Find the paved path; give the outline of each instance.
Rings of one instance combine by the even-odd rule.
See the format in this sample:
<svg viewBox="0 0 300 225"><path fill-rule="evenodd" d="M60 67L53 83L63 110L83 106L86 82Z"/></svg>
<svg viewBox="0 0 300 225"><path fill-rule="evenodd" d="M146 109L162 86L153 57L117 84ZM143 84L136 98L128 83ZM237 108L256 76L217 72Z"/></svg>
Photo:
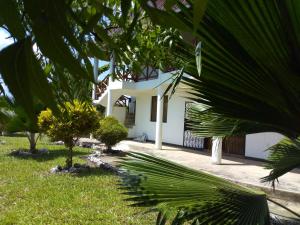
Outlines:
<svg viewBox="0 0 300 225"><path fill-rule="evenodd" d="M246 185L255 186L263 189L271 194L273 191L270 184L260 182L260 178L261 178L269 174L269 170L264 169L263 162L252 160L233 157L225 157L222 161L222 165L214 165L211 163L210 156L203 152L176 147L164 145L162 150L154 150L154 144L150 143L140 143L126 140L121 142L116 148L125 151L133 151L149 153L195 169L205 171L224 178ZM286 174L279 179L279 182L276 186L276 193L282 192L283 197L290 198L300 203L300 169L296 169Z"/></svg>

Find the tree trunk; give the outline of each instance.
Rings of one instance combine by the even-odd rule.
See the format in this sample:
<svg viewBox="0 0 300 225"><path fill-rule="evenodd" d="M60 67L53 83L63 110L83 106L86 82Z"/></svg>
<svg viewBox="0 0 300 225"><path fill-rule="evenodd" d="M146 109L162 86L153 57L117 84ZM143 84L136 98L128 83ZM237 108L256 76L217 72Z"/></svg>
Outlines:
<svg viewBox="0 0 300 225"><path fill-rule="evenodd" d="M112 146L107 146L107 152L112 152Z"/></svg>
<svg viewBox="0 0 300 225"><path fill-rule="evenodd" d="M29 151L34 154L35 153L37 153L36 146L36 137L35 133L29 132L28 131L27 135L30 145L30 149Z"/></svg>
<svg viewBox="0 0 300 225"><path fill-rule="evenodd" d="M71 147L73 146L69 147L68 151L68 155L66 161L66 167L68 170L71 166L72 168L73 163L72 159L73 155L73 147Z"/></svg>

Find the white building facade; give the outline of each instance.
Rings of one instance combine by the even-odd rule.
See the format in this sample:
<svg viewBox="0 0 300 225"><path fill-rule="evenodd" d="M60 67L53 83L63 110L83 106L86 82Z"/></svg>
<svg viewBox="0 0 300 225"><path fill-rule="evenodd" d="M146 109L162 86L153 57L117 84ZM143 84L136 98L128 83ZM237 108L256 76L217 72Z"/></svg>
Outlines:
<svg viewBox="0 0 300 225"><path fill-rule="evenodd" d="M111 78L106 78L96 89L96 94L94 94L94 104L99 104L106 107L106 115L112 115L127 126L129 131L129 138L145 137L149 141L154 141L157 149L161 149L162 143L172 144L198 150L208 149L212 146L207 139L196 137L186 129L185 122L185 115L189 105L193 104L188 98L187 89L184 85L180 84L172 98L162 97L167 87L170 83L170 78L176 71L164 73L147 67L146 72L137 80L127 79L117 80L113 81ZM260 133L258 134L252 134L241 137L236 137L223 140L223 153L227 153L231 155L239 155L239 157L247 157L261 159L266 159L269 154L265 150L269 147L279 142L284 136L276 133Z"/></svg>

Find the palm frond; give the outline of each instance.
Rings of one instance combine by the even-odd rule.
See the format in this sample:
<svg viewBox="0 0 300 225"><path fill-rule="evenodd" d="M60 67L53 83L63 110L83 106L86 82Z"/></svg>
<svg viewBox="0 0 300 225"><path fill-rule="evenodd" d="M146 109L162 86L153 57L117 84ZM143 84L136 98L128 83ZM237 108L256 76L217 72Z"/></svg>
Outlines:
<svg viewBox="0 0 300 225"><path fill-rule="evenodd" d="M300 83L298 58L300 54L298 28L299 30L299 19L300 5L296 0L283 1L269 0L265 1L223 0L213 1L188 1L190 7L179 6L181 11L175 12L171 10L167 10L170 16L175 17L185 24L183 31L194 29L194 39L201 41L201 77L198 73L197 60L194 54L193 45L183 42L178 42L173 50L175 55L184 62L189 63L189 67L185 67L185 71L190 77L182 77L183 82L191 88L190 92L195 96L191 100L210 106L212 111L216 114L235 121L245 121L252 127L262 126L270 131L281 133L291 138L296 138L300 132L300 120L298 116L300 112ZM198 2L205 4L206 10L196 29L193 18L193 9ZM149 8L147 12L155 10L143 3L144 8ZM172 1L178 5L180 1Z"/></svg>
<svg viewBox="0 0 300 225"><path fill-rule="evenodd" d="M287 218L279 217L276 215L271 215L271 225L298 225L300 221L296 219Z"/></svg>
<svg viewBox="0 0 300 225"><path fill-rule="evenodd" d="M124 189L128 190L127 194L133 196L127 200L135 201L134 206L149 206L159 212L157 222L157 224L165 224L169 219L174 224L182 224L187 221L193 224L241 224L245 225L264 224L269 224L269 212L265 193L248 189L220 178L173 163L169 161L145 154L139 153L131 153L129 158L121 163L122 167L126 172L122 179L122 185Z"/></svg>
<svg viewBox="0 0 300 225"><path fill-rule="evenodd" d="M298 138L294 140L289 139L285 139L280 142L277 144L269 148L270 154L268 158L268 163L266 164L266 168L271 170L270 174L262 179L263 182L272 182L273 186L275 185L275 181L281 176L290 171L300 166L300 138Z"/></svg>
<svg viewBox="0 0 300 225"><path fill-rule="evenodd" d="M266 132L273 128L265 124L257 123L250 121L228 118L224 117L224 116L214 112L211 108L202 104L196 104L188 110L187 115L187 129L189 129L196 135L204 137L221 136L243 135L248 134L262 132Z"/></svg>

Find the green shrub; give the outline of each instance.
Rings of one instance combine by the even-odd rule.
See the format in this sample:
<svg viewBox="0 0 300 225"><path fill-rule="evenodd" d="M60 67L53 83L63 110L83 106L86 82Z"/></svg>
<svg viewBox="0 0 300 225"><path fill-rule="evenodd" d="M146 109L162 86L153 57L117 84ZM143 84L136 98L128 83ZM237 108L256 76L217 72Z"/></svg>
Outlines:
<svg viewBox="0 0 300 225"><path fill-rule="evenodd" d="M106 145L108 151L111 151L111 147L115 145L126 138L128 134L128 132L124 125L120 123L117 119L111 116L108 116L100 120L100 125L98 129L94 132L94 136Z"/></svg>
<svg viewBox="0 0 300 225"><path fill-rule="evenodd" d="M92 105L86 102L81 102L77 100L72 101L74 102L68 102L64 103L64 105L59 107L60 115L54 115L50 109L41 112L38 119L38 124L40 129L51 138L52 141L56 141L60 140L64 141L66 147L68 148L69 152L66 162L66 167L68 168L72 166L72 162L73 148L80 137L88 134L96 130L99 126L100 115Z"/></svg>

